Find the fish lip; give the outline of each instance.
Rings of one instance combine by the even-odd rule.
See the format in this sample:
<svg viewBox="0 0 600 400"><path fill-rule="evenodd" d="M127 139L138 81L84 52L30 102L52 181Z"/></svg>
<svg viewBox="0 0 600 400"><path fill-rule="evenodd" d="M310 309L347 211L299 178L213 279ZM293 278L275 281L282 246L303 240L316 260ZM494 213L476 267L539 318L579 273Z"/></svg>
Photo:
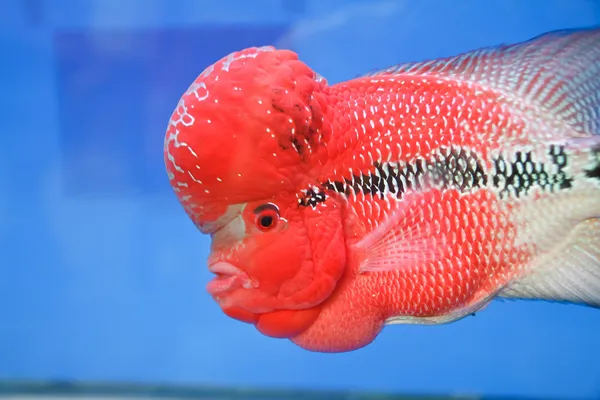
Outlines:
<svg viewBox="0 0 600 400"><path fill-rule="evenodd" d="M225 294L241 287L249 290L258 286L244 271L232 264L226 261L218 261L208 265L208 270L216 275L207 285L207 291L214 297L216 296L220 298Z"/></svg>
<svg viewBox="0 0 600 400"><path fill-rule="evenodd" d="M208 265L209 271L215 274L218 274L228 276L242 275L246 275L242 270L232 264L228 262L223 261L219 261Z"/></svg>

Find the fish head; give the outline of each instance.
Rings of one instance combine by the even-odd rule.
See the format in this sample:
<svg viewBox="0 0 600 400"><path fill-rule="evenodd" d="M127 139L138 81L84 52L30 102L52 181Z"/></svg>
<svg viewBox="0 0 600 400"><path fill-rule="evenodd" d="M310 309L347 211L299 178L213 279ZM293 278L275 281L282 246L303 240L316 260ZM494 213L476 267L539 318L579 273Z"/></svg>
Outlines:
<svg viewBox="0 0 600 400"><path fill-rule="evenodd" d="M164 160L171 185L186 212L201 232L211 236L211 250L207 266L216 276L206 288L226 314L235 319L255 324L260 332L271 337L291 338L307 329L318 316L321 304L331 295L344 271L346 255L342 223L342 203L322 192L313 182L327 156L327 143L332 129L327 117L326 82L297 58L294 52L267 47L248 49L228 55L202 72L181 98L170 120L165 137Z"/></svg>

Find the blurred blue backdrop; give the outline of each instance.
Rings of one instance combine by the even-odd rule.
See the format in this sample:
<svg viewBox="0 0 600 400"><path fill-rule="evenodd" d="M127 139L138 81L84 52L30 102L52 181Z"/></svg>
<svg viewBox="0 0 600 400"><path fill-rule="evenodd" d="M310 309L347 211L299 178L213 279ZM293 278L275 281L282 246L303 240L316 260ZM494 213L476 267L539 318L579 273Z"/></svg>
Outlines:
<svg viewBox="0 0 600 400"><path fill-rule="evenodd" d="M272 44L297 50L301 58L332 83L399 62L445 56L477 47L524 40L550 30L600 24L600 1L588 0L362 0L215 0L0 0L0 8L0 354L0 379L55 379L100 380L389 391L425 393L474 393L582 398L600 397L600 312L583 307L524 302L496 302L475 317L451 325L435 327L390 326L367 348L347 354L309 353L284 340L267 339L250 326L225 317L203 289L210 276L204 265L209 243L188 220L170 189L162 161L163 135L171 113L184 90L205 67L231 51L254 45Z"/></svg>

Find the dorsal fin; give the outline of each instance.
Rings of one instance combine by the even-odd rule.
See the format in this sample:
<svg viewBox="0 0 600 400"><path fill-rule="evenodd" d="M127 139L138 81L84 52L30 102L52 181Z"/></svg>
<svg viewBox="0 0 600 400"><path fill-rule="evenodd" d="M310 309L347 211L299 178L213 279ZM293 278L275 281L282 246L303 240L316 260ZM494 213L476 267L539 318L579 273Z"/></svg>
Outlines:
<svg viewBox="0 0 600 400"><path fill-rule="evenodd" d="M523 43L483 48L447 58L398 65L366 74L367 77L393 75L433 76L442 78L473 82L499 92L513 95L552 112L580 133L600 135L600 28L563 30L546 33Z"/></svg>

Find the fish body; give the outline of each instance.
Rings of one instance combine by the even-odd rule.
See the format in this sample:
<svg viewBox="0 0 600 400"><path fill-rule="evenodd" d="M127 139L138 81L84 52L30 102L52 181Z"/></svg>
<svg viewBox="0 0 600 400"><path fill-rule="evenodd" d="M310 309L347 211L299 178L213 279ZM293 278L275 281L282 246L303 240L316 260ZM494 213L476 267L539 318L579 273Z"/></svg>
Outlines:
<svg viewBox="0 0 600 400"><path fill-rule="evenodd" d="M476 50L449 58L404 64L332 85L299 60L294 52L267 47L247 49L228 55L203 71L181 98L167 128L164 151L168 176L180 202L200 231L212 237L208 268L217 276L206 288L228 316L254 325L265 335L288 339L311 351L334 352L355 350L371 343L385 325L397 323L436 324L454 322L485 307L493 298L538 299L600 307L600 30L594 29L550 32L523 43Z"/></svg>

